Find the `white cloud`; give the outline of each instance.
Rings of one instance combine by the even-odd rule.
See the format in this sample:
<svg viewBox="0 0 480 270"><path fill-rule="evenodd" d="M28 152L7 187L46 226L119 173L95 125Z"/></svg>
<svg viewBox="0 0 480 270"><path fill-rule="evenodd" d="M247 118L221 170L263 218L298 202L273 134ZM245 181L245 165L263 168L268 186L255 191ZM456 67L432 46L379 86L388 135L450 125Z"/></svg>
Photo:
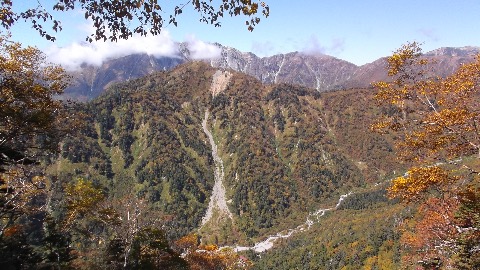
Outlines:
<svg viewBox="0 0 480 270"><path fill-rule="evenodd" d="M178 55L178 48L176 44L172 39L167 31L163 30L161 34L157 36L136 36L132 37L127 40L120 40L117 42L109 42L97 41L90 43L81 43L75 42L67 46L63 47L52 46L45 51L49 61L60 64L69 70L74 70L80 67L83 63L96 66L100 66L105 60L116 58L132 54L145 53L156 57L167 56L172 57Z"/></svg>
<svg viewBox="0 0 480 270"><path fill-rule="evenodd" d="M190 57L197 60L204 59L212 59L220 57L221 53L221 48L215 45L208 43L206 43L200 40L196 39L196 37L192 35L186 37L186 41L188 48L190 52Z"/></svg>
<svg viewBox="0 0 480 270"><path fill-rule="evenodd" d="M309 54L324 54L326 49L325 46L323 46L315 35L312 35L304 44L302 50L304 53Z"/></svg>
<svg viewBox="0 0 480 270"><path fill-rule="evenodd" d="M327 48L327 52L333 54L333 55L337 55L341 53L345 50L345 39L341 38L336 38L332 40L331 45Z"/></svg>
<svg viewBox="0 0 480 270"><path fill-rule="evenodd" d="M253 53L255 53L257 56L262 57L270 56L275 54L278 53L274 44L270 41L266 41L264 42L253 42L252 45L251 49Z"/></svg>
<svg viewBox="0 0 480 270"><path fill-rule="evenodd" d="M345 40L341 38L336 38L332 40L331 39L331 44L327 46L327 45L321 43L315 35L312 35L304 44L302 51L307 54L322 54L337 55L345 50Z"/></svg>
<svg viewBox="0 0 480 270"><path fill-rule="evenodd" d="M163 30L161 34L157 36L136 36L132 37L127 40L120 40L117 42L111 42L95 41L91 43L83 42L75 42L63 47L59 47L54 45L45 50L48 60L54 63L62 65L66 69L71 71L77 69L83 64L98 66L102 65L104 61L134 54L144 53L156 57L160 57L164 56L171 57L179 57L178 44L170 37L169 31ZM207 43L197 39L192 35L185 38L192 59L204 59L219 58L222 49L215 45ZM87 28L84 32L88 32Z"/></svg>

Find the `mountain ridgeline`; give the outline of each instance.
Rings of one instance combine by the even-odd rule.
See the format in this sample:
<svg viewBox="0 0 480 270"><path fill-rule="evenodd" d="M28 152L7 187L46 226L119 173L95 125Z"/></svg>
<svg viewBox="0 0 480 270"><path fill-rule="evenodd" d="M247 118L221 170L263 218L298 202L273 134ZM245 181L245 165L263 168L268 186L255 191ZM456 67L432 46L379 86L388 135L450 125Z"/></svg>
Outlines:
<svg viewBox="0 0 480 270"><path fill-rule="evenodd" d="M215 44L220 50L219 57L203 60L214 68L231 69L253 76L265 84L282 83L294 84L315 89L320 92L342 89L359 88L368 88L372 82L388 79L385 71L386 65L385 58L381 58L373 62L361 66L357 66L349 62L330 56L322 54L310 54L295 52L264 57L259 57L252 53L241 52L233 48ZM73 83L71 87L66 90L66 97L83 101L90 100L100 95L112 84L137 78L159 71L169 70L182 63L193 61L187 44L181 42L178 46L177 54L172 56L156 57L145 54L136 54L108 60L99 66L84 65L78 70L71 72ZM459 65L472 61L474 56L480 52L479 47L464 47L460 48L442 48L426 53L426 57L437 62L432 67L436 74L443 76L450 75Z"/></svg>
<svg viewBox="0 0 480 270"><path fill-rule="evenodd" d="M87 125L81 136L67 138L62 145L61 156L52 169L67 181L79 176L91 179L105 187L109 196L116 197L133 191L148 201L154 209L172 217L175 224L169 232L174 236L180 236L199 228L206 212L214 184L215 164L209 139L202 129L202 120L206 124L218 148L218 156L222 159L227 205L234 218L232 222L212 222L224 234L217 237L225 244L253 239L275 230L286 228L327 201L336 199L341 193L378 180L390 164L383 157L391 155L391 146L384 138L367 132L371 117L375 112L374 105L361 104L372 98L369 90L332 92L323 96L316 91L308 88L283 84L265 85L250 76L240 73L224 73L201 62L192 62L180 66L169 72L161 72L114 86L105 94L91 102L81 105L86 116ZM213 92L213 75L225 77L222 89ZM205 118L207 110L210 117Z"/></svg>

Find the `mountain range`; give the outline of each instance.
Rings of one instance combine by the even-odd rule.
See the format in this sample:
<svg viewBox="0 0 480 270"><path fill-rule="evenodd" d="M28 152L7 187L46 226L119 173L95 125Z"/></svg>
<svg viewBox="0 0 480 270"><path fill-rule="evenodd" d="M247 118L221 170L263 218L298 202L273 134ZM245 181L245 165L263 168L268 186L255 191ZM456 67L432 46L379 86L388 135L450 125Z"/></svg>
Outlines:
<svg viewBox="0 0 480 270"><path fill-rule="evenodd" d="M253 76L265 84L280 83L294 84L315 89L320 92L329 91L337 89L362 88L368 88L372 82L388 79L386 75L386 57L361 66L357 66L347 61L323 54L307 54L299 52L294 52L266 57L259 57L249 52L241 52L236 49L215 44L221 52L219 57L202 61L209 63L212 67L237 71ZM156 57L145 54L134 54L105 61L101 66L83 65L77 70L71 72L73 83L65 92L65 97L85 101L97 97L111 85L116 83L142 77L157 71L169 70L182 63L193 61L190 51L185 43L178 43L178 55L171 57ZM460 65L471 61L476 54L480 53L480 47L470 47L452 48L448 47L426 52L425 57L436 61L432 66L435 73L441 76L449 75Z"/></svg>
<svg viewBox="0 0 480 270"><path fill-rule="evenodd" d="M386 188L392 178L403 173L406 165L396 160L392 135L380 135L369 130L373 121L391 108L380 108L374 99L375 90L370 87L370 82L386 78L384 58L359 67L331 56L291 53L262 58L218 45L221 49L221 57L215 60L193 61L189 59L189 51L183 46L181 57L157 58L146 55L132 55L107 61L100 67L85 66L73 75L78 84L67 91L67 95L87 102L77 104L86 126L75 136L68 137L62 142L59 156L47 171L64 184L78 178L89 179L102 188L109 199L137 196L149 204L147 214L165 217L163 227L171 240L192 233L199 234L203 243L236 248L255 263L256 269L399 269L402 254L399 227L415 214L416 209L386 198ZM473 59L479 48L466 47L462 48L442 48L425 54L434 61L433 70L440 76L447 76L458 66Z"/></svg>

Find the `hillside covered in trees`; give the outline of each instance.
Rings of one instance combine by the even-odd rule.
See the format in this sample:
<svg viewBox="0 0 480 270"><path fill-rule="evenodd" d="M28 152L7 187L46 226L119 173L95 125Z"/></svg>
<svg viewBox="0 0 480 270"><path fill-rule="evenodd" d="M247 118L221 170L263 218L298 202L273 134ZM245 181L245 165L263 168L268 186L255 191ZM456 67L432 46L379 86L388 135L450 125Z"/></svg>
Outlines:
<svg viewBox="0 0 480 270"><path fill-rule="evenodd" d="M402 232L411 229L421 217L417 202L405 205L387 198L387 189L392 179L402 179L403 174L415 161L398 162L394 141L398 141L399 133L377 134L370 129L382 115L392 116L399 112L394 104L377 105L378 89L353 89L319 93L313 89L285 84L264 85L253 77L229 70L216 69L202 62L189 62L167 72L160 72L113 86L105 94L90 102L67 106L68 116L62 130L52 130L50 135L62 134L58 152L52 151L27 166L41 166L45 173L24 175L26 179L39 182L37 188L28 188L21 196L32 196L21 207L36 206L35 211L12 212L7 200L2 201L5 217L16 217L5 223L1 234L2 264L13 268L46 267L155 269L210 269L216 268L295 269L391 269L400 268L408 254L403 247L408 242ZM291 237L280 237L260 254L251 247L273 235L285 235L290 232ZM16 178L18 169L9 169L10 164L2 159L3 175ZM36 144L43 147L47 141L40 141Z"/></svg>
<svg viewBox="0 0 480 270"><path fill-rule="evenodd" d="M343 110L336 104L330 104L313 90L286 85L264 86L254 79L239 73L232 75L224 91L213 96L210 91L214 70L201 62L182 66L169 73L160 73L114 87L104 96L82 107L87 123L82 136L67 138L62 144L60 158L52 167L60 175L67 174L66 179L81 177L95 179L113 196L134 190L167 215L175 215L174 221L180 223L178 236L199 227L211 193L214 177L214 163L206 134L201 130L206 110L210 112L207 124L213 135L224 165L225 183L230 210L235 216L233 227L229 227L227 236L218 236L225 245L232 232L238 234L235 241L258 236L272 227L276 228L285 221L312 210L321 203L355 187L376 181L375 171L367 165L370 161L362 148L378 147L377 139L387 146L377 151L391 151L382 137L370 134L360 141L351 139L342 128L349 124L333 110ZM367 122L357 129L368 129ZM348 143L356 150L347 147L338 149ZM369 157L375 167L377 161Z"/></svg>
<svg viewBox="0 0 480 270"><path fill-rule="evenodd" d="M475 44L475 23L477 3L441 3L425 6L405 2L332 4L312 1L307 5L276 1L272 17L267 2L244 0L167 2L151 1L60 0L51 2L3 0L0 4L0 269L437 269L480 269L480 95L480 48L471 46L439 48L424 54L418 42L407 43L383 59L377 54L406 36L439 44ZM43 41L55 41L64 27L69 30L86 20L91 29L85 31L87 44L78 44L68 32L60 47L52 46L45 52L60 65L49 63L45 54L35 47L24 47L13 39L39 46L31 31ZM190 34L203 32L198 22L220 27L226 15L239 19L252 36L246 37L226 24L226 31L215 33L216 44L206 44ZM168 27L191 17L185 42L172 41ZM250 46L261 56L220 45ZM336 58L350 56L358 65ZM330 28L329 24L341 17L343 22ZM261 20L268 30L257 28ZM67 100L71 97L85 104Z"/></svg>
<svg viewBox="0 0 480 270"><path fill-rule="evenodd" d="M182 65L170 72L159 73L118 85L96 100L79 106L86 124L78 136L67 137L62 143L59 157L48 169L49 174L57 176L60 183L75 183L77 178L87 179L102 189L109 201L131 196L143 199L150 215L159 216L170 240L194 232L198 233L204 243L222 246L250 245L270 234L297 226L312 212L324 206L334 204L339 195L363 188L370 190L376 183L384 181L392 173L390 169L395 163L389 138L369 131L370 123L380 112L372 101L372 89L341 91L323 94L306 88L284 84L267 86L244 74L219 71L201 62ZM223 166L226 200L232 219L222 218L219 209L215 209L211 221L201 224L214 187L215 164L209 139L202 129L202 121L206 121L215 141ZM226 83L215 92L211 89L214 76L226 77ZM371 204L388 202L379 187ZM60 187L58 198L61 202L64 192ZM370 203L368 195L361 203ZM384 240L375 246L377 252ZM366 206L359 211L371 211ZM346 201L350 205L355 199Z"/></svg>

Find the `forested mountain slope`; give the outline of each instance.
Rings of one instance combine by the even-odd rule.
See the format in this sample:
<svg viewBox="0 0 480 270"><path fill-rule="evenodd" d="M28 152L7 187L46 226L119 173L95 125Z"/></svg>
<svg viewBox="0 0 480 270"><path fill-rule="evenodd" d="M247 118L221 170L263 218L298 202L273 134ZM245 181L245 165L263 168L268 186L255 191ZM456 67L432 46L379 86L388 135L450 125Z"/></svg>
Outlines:
<svg viewBox="0 0 480 270"><path fill-rule="evenodd" d="M367 134L369 114L368 107L357 103L363 112L355 112L348 102L370 99L369 91L331 93L323 97L314 90L287 85L264 86L258 81L240 73L234 73L223 91L213 96L211 92L212 77L216 70L203 63L197 62L183 65L168 73L158 73L117 86L101 97L85 105L88 124L83 138L69 138L63 144L60 170L69 171L73 167L81 175L97 179L109 188L110 195L134 190L167 214L172 214L182 226L176 228L184 233L198 227L207 205L213 184L214 164L207 136L202 130L202 122L207 110L211 113L207 123L216 142L224 167L226 192L230 210L234 215L234 231L238 231L243 237L256 237L263 231L280 225L283 221L311 210L325 199L362 184L367 180L371 181L379 167L385 166L369 150L379 148L379 155L392 149L381 137Z"/></svg>
<svg viewBox="0 0 480 270"><path fill-rule="evenodd" d="M374 185L391 177L393 170L402 167L395 163L389 138L370 132L370 123L380 112L373 100L372 89L336 91L321 94L312 89L284 84L264 85L256 79L242 73L218 70L202 62L191 62L179 66L171 71L151 74L143 78L116 85L99 98L80 106L86 122L80 136L64 139L58 160L48 170L64 183L80 177L91 180L104 189L111 200L131 194L147 200L151 214L164 217L165 228L171 240L196 231L204 242L222 245L251 245L271 234L296 227L317 209L334 205L341 194L367 192L360 204L347 201L347 208L364 204L374 205L354 210L369 217L370 210L388 221L396 211L384 196L383 187ZM324 222L334 222L336 228L344 226L331 218L348 219L352 212L337 210L327 215ZM207 218L207 208L213 198L227 204L228 212L214 206ZM306 239L305 245L317 245L322 238L308 238L308 232L299 234L294 239ZM221 173L224 195L211 195ZM273 263L274 257L265 261L257 261L259 266ZM361 256L375 255L383 240L372 251ZM330 226L323 223L312 225L312 233L320 226ZM363 235L363 227L357 227L351 231ZM346 249L347 243L336 243ZM254 261L259 258L247 254ZM376 222L373 228L382 228ZM290 247L283 252L288 256ZM394 234L390 227L388 234Z"/></svg>

